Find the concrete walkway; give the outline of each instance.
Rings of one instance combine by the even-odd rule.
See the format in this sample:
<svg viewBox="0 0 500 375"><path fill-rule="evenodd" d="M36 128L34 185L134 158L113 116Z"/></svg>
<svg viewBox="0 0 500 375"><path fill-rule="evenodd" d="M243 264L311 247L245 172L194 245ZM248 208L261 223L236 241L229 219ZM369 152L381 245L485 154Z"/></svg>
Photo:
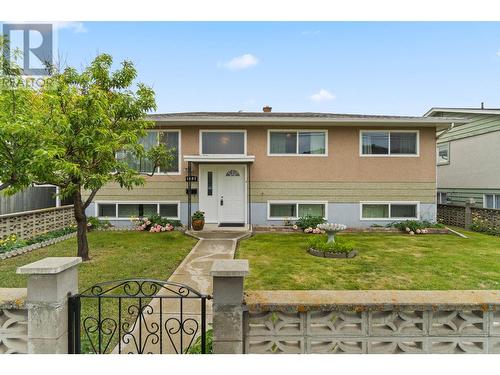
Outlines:
<svg viewBox="0 0 500 375"><path fill-rule="evenodd" d="M172 354L186 350L190 343L194 343L201 331L201 300L197 298L167 298L175 294L167 290L163 290L157 294L166 298L155 298L151 302L143 311L143 319L136 321L132 335L125 335L122 339L122 353L136 353L139 337L144 352ZM191 251L174 272L168 280L177 283L186 285L202 294L212 295L212 279L210 272L214 259L233 259L236 247L239 240L250 235L250 232L223 231L188 233L200 239ZM206 313L207 331L212 322L212 305L211 300L207 300L206 307ZM162 332L161 339L159 336L159 326ZM113 352L118 353L118 347ZM195 296L190 293L186 296Z"/></svg>

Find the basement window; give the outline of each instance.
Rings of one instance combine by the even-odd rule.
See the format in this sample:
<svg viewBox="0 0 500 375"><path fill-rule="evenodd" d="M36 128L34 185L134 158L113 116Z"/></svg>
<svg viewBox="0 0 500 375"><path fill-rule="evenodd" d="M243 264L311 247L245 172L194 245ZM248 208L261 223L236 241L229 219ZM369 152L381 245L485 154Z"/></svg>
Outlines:
<svg viewBox="0 0 500 375"><path fill-rule="evenodd" d="M363 202L360 204L361 220L396 220L419 219L419 202Z"/></svg>
<svg viewBox="0 0 500 375"><path fill-rule="evenodd" d="M179 219L179 202L100 202L96 202L96 216L103 219L126 220L148 217L155 215L160 215L161 217L173 219Z"/></svg>

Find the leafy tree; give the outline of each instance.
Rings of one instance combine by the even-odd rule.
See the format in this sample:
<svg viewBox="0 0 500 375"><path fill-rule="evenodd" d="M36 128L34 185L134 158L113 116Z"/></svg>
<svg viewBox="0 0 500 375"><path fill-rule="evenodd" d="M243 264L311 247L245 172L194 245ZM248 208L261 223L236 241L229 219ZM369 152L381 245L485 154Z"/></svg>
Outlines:
<svg viewBox="0 0 500 375"><path fill-rule="evenodd" d="M52 71L47 83L40 91L41 109L41 120L44 125L43 131L44 147L37 150L33 163L37 182L58 186L62 197L72 197L74 201L74 213L77 224L78 255L84 260L90 259L87 238L87 219L85 211L99 190L108 183L116 182L123 188L130 189L144 183L144 178L124 161L116 158L117 153L124 150L138 157L150 158L153 166L150 176L160 166L166 169L173 159L171 151L160 145L147 151L138 142L152 123L146 119L146 113L156 108L154 93L150 88L140 83L133 90L133 83L138 73L130 61L123 62L118 70L111 71L113 60L109 54L101 54L94 59L91 64L80 72L73 68Z"/></svg>
<svg viewBox="0 0 500 375"><path fill-rule="evenodd" d="M43 141L40 135L42 128L39 113L40 103L39 96L31 85L23 85L22 70L18 65L4 58L4 51L7 41L0 37L0 155L0 191L6 194L13 194L31 185L35 178L33 172L33 163L36 150L43 147ZM15 57L19 52L13 51Z"/></svg>

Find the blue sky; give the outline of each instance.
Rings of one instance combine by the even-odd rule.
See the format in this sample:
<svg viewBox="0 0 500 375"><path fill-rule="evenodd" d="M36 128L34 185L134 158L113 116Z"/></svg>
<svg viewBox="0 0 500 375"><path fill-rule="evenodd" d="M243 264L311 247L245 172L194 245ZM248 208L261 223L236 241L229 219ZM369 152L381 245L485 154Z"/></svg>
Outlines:
<svg viewBox="0 0 500 375"><path fill-rule="evenodd" d="M211 111L259 111L267 103L276 111L306 111L352 113L421 115L432 106L479 106L482 100L487 107L500 107L500 23L470 23L308 22L229 22L195 22L183 23L161 22L86 22L59 24L58 39L59 54L70 64L77 67L90 61L99 52L111 53L116 60L131 59L139 70L139 80L153 87L157 95L158 112Z"/></svg>

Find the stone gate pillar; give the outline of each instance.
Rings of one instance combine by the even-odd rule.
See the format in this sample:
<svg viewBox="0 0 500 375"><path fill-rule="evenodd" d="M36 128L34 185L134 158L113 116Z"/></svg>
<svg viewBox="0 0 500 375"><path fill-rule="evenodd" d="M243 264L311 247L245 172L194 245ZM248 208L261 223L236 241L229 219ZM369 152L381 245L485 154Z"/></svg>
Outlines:
<svg viewBox="0 0 500 375"><path fill-rule="evenodd" d="M243 335L243 290L244 279L249 271L248 260L217 260L213 263L211 274L213 277L213 352L216 354L242 354L244 350Z"/></svg>
<svg viewBox="0 0 500 375"><path fill-rule="evenodd" d="M26 303L28 310L28 354L63 354L68 352L68 295L78 293L78 274L77 265L82 262L80 257L49 257L18 268L16 273L28 275L27 299Z"/></svg>

